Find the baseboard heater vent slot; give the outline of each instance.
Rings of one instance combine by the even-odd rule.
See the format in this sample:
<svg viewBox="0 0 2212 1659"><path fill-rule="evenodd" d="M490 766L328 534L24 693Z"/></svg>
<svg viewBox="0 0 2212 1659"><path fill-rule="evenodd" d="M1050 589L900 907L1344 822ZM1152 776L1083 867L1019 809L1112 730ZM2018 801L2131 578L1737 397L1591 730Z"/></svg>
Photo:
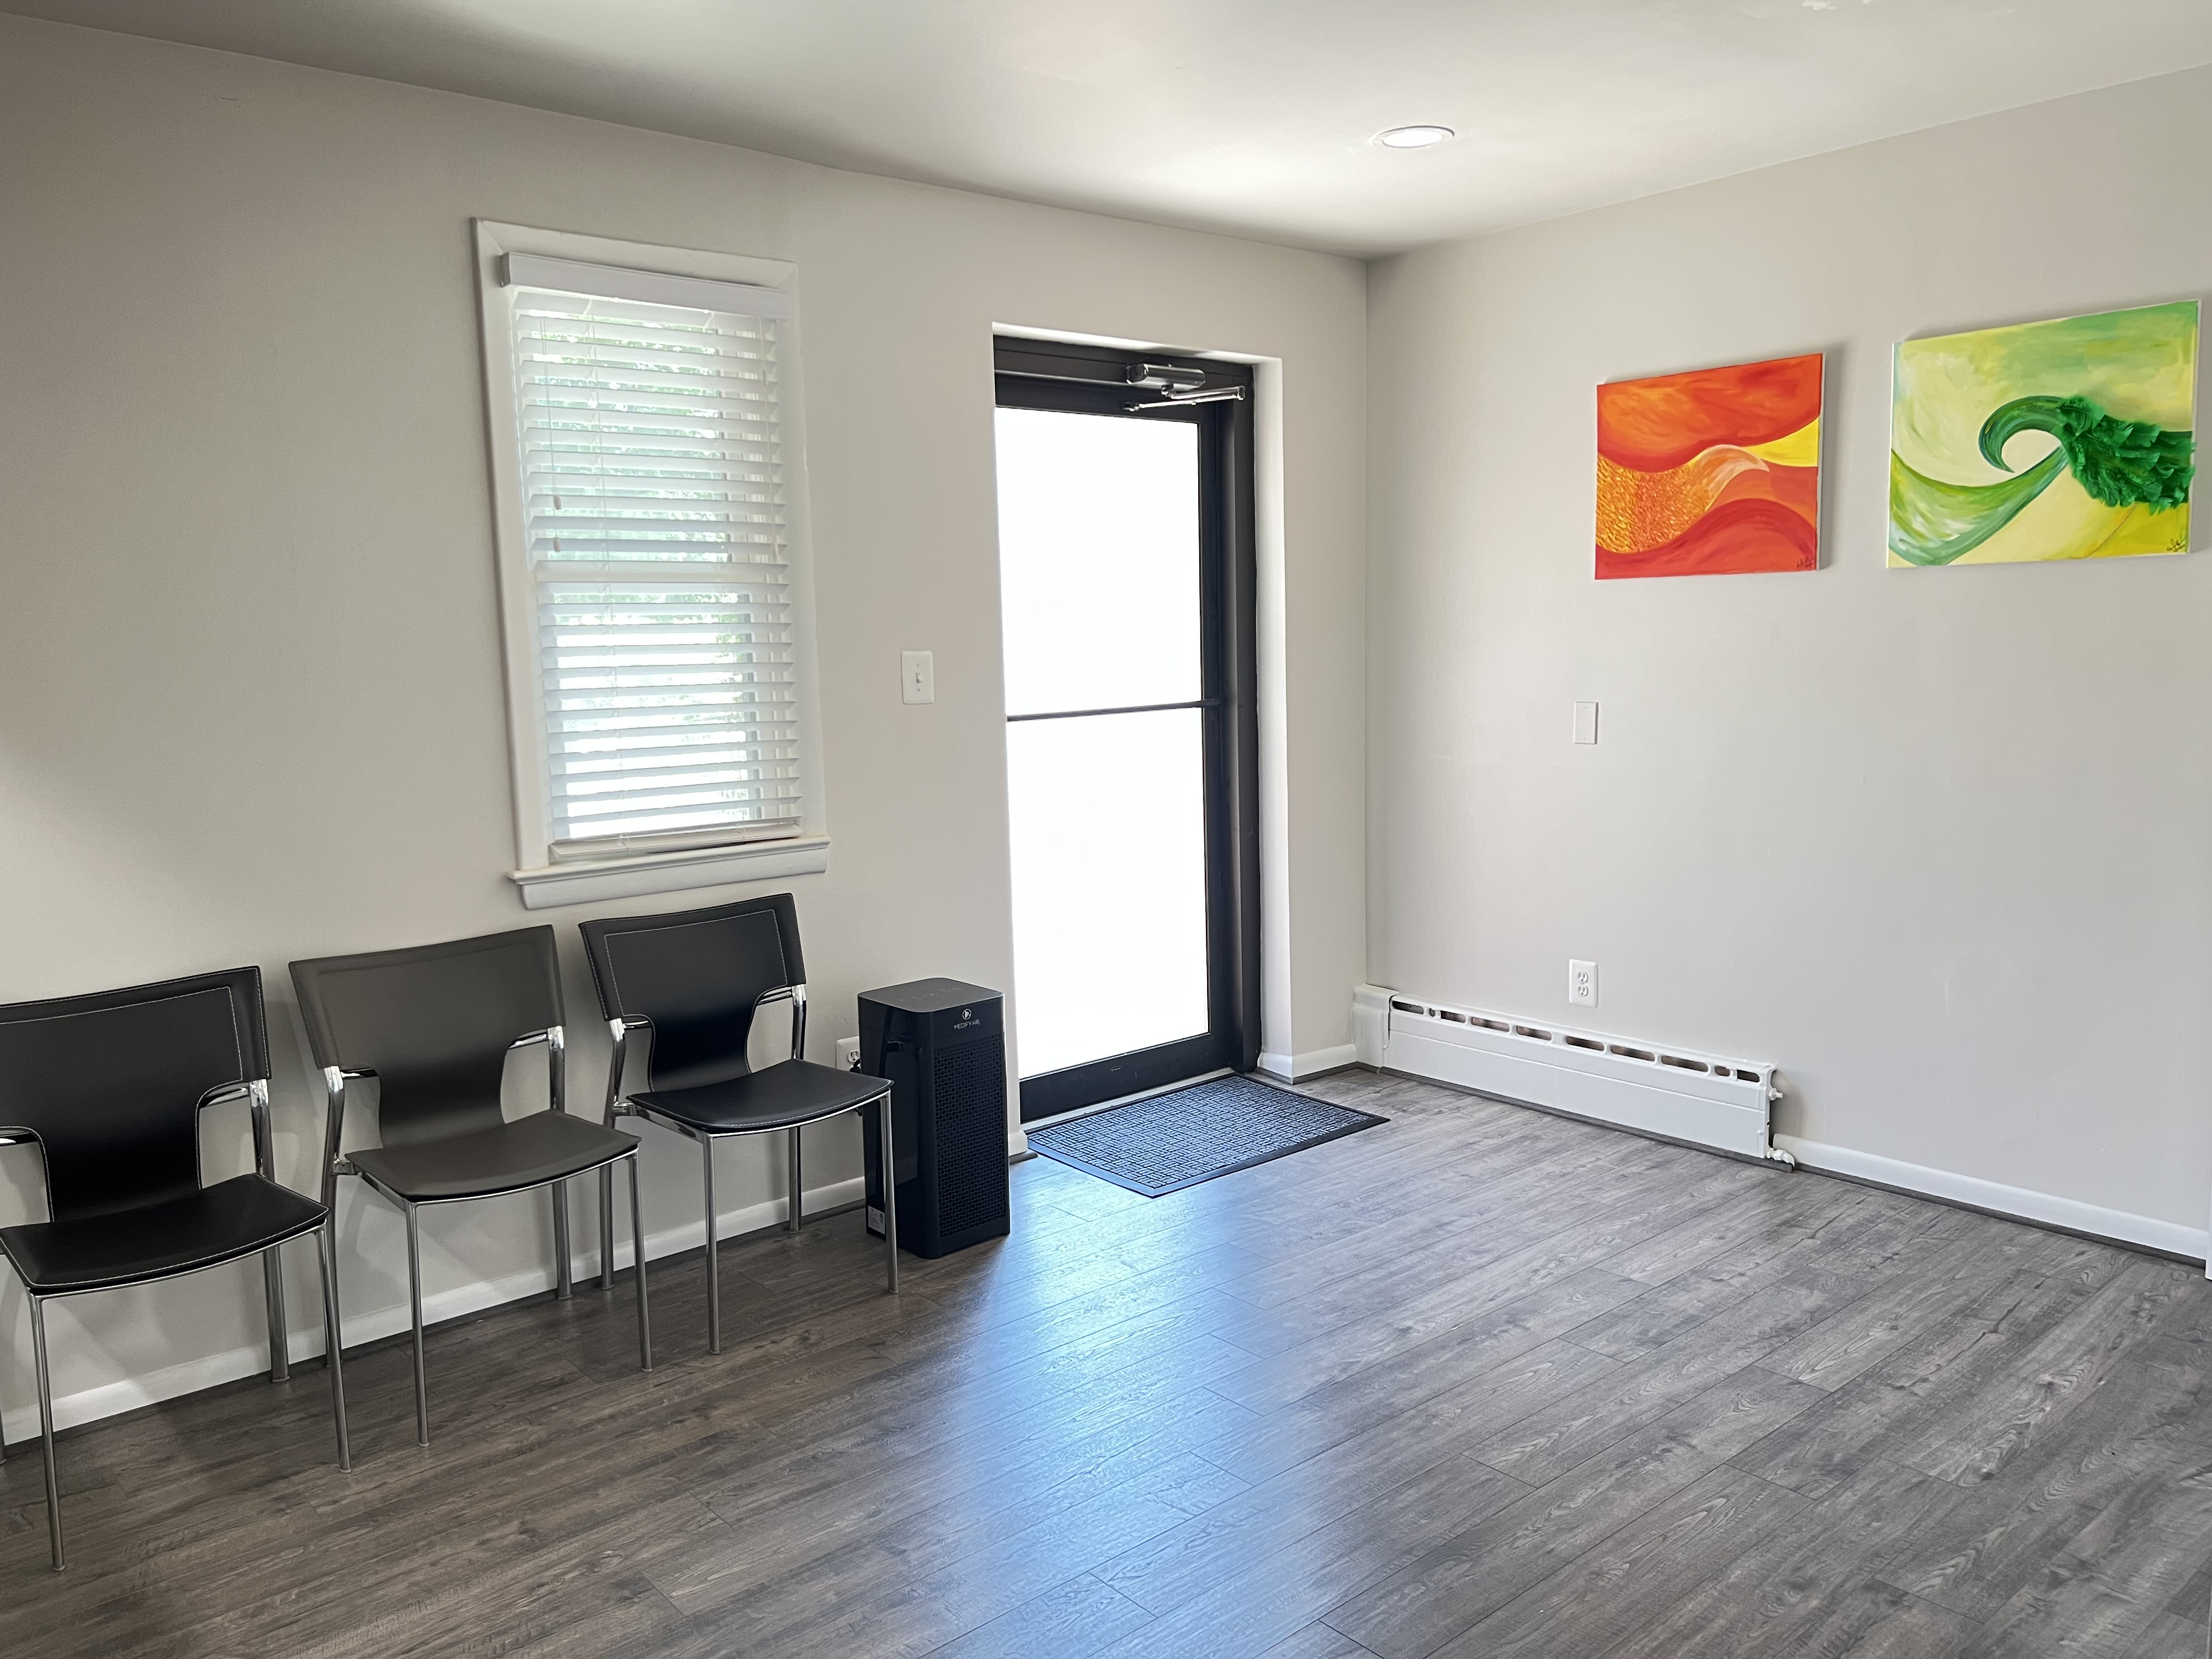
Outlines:
<svg viewBox="0 0 2212 1659"><path fill-rule="evenodd" d="M1775 1066L1598 1033L1534 1025L1492 1012L1453 1007L1394 994L1389 1000L1382 1061L1386 1067L1520 1103L1748 1157L1795 1162L1771 1145L1771 1107L1778 1096Z"/></svg>

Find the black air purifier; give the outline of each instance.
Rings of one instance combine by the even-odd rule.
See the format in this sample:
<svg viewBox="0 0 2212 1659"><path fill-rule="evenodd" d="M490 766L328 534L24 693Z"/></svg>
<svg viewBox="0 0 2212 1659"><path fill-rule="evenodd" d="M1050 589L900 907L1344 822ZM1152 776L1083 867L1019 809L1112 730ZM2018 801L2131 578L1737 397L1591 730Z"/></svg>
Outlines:
<svg viewBox="0 0 2212 1659"><path fill-rule="evenodd" d="M1003 1002L999 992L938 977L865 993L859 998L860 1070L892 1082L897 1236L901 1248L921 1257L937 1257L1010 1231ZM884 1160L875 1116L866 1115L866 1223L871 1234L883 1236Z"/></svg>

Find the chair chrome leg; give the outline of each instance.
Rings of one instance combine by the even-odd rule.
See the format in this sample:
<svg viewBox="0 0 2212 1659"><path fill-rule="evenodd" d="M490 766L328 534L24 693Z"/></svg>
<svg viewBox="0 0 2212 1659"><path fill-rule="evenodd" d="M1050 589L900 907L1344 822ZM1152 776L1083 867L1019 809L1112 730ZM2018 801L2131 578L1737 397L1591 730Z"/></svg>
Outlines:
<svg viewBox="0 0 2212 1659"><path fill-rule="evenodd" d="M882 1148L884 1227L885 1237L888 1293L896 1293L898 1287L898 1249L896 1205L896 1165L890 1096L887 1093L878 1103L878 1126Z"/></svg>
<svg viewBox="0 0 2212 1659"><path fill-rule="evenodd" d="M342 1372L342 1318L336 1273L333 1217L316 1234L325 1314L327 1368L339 1467L343 1471L350 1471L349 1440Z"/></svg>
<svg viewBox="0 0 2212 1659"><path fill-rule="evenodd" d="M701 1140L705 1229L705 1261L708 1352L720 1354L721 1347L719 1287L719 1261L717 1215L714 1162L715 1141L712 1137L702 1137Z"/></svg>
<svg viewBox="0 0 2212 1659"><path fill-rule="evenodd" d="M42 1453L49 1514L50 1540L52 1570L58 1572L64 1569L63 1532L59 1510L58 1480L54 1444L48 1356L43 1299L33 1295L28 1298L33 1341L36 1389L40 1413Z"/></svg>
<svg viewBox="0 0 2212 1659"><path fill-rule="evenodd" d="M600 1229L601 1255L600 1290L604 1292L612 1291L614 1283L614 1166L611 1164L602 1170L600 1178Z"/></svg>
<svg viewBox="0 0 2212 1659"><path fill-rule="evenodd" d="M413 1361L418 1445L426 1447L429 1444L424 1361L424 1340L419 1235L419 1208L411 1203L405 1206L412 1321Z"/></svg>
<svg viewBox="0 0 2212 1659"><path fill-rule="evenodd" d="M270 1378L272 1382L282 1382L289 1379L289 1334L281 1263L281 1247L274 1247L261 1253L264 1271L270 1358Z"/></svg>
<svg viewBox="0 0 2212 1659"><path fill-rule="evenodd" d="M554 1247L556 1255L556 1299L564 1301L573 1298L573 1283L568 1185L565 1180L553 1182L550 1188L553 1208Z"/></svg>
<svg viewBox="0 0 2212 1659"><path fill-rule="evenodd" d="M641 1370L653 1370L647 1278L646 1231L643 1219L640 1192L639 1160L635 1152L627 1157L633 1218L636 1304Z"/></svg>
<svg viewBox="0 0 2212 1659"><path fill-rule="evenodd" d="M800 1127L795 1125L789 1130L787 1189L788 1201L787 1231L793 1233L799 1231L802 1224L803 1192Z"/></svg>

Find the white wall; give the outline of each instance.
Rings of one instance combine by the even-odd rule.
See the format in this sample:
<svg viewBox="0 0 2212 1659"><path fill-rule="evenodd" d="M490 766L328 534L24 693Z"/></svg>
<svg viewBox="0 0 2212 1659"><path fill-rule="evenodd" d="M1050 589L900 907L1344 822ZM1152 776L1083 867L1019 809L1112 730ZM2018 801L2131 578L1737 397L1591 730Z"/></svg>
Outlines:
<svg viewBox="0 0 2212 1659"><path fill-rule="evenodd" d="M270 979L282 1174L312 1187L319 1109L293 1031L286 961L553 921L568 952L574 1097L596 1102L604 1067L571 924L591 913L715 902L744 889L528 915L504 877L514 854L469 221L473 217L797 261L800 276L830 871L794 882L814 978L813 1047L826 1059L860 988L940 972L1004 988L1012 982L991 441L993 325L1048 327L1279 360L1279 751L1268 1048L1308 1054L1345 1042L1349 987L1361 974L1363 268L1333 258L841 173L726 148L292 66L3 17L0 25L0 1001L44 997L258 961ZM52 1317L64 1421L244 1370L260 1330L258 1278L241 1267L158 1290L58 1304ZM539 1200L434 1218L426 1272L443 1312L543 1282L546 1225ZM343 1212L349 1335L396 1328L405 1285L397 1219L349 1190ZM27 1320L11 1274L0 1290L0 1394L13 1435L30 1431ZM696 1209L689 1147L650 1147L648 1217L677 1243ZM30 1152L0 1152L0 1223L38 1212ZM759 1149L726 1152L726 1201L741 1210L775 1193ZM939 702L902 706L896 678L901 647L936 652ZM302 1352L318 1346L309 1254L298 1249L290 1311ZM815 1182L854 1175L857 1139L840 1129L815 1144ZM242 1116L210 1124L211 1169L242 1168ZM659 1306L671 1352L699 1340L700 1308Z"/></svg>
<svg viewBox="0 0 2212 1659"><path fill-rule="evenodd" d="M1884 568L1889 350L1896 338L2199 295L2212 280L2212 72L2195 71L1901 138L1380 264L1370 272L1370 963L1376 981L1436 998L1564 1019L1566 958L1596 959L1603 1002L1582 1024L1778 1063L1793 1091L1778 1127L1813 1142L2069 1200L2148 1237L2203 1237L2212 1161L2209 742L2212 738L2212 561L2203 557L1924 570ZM1823 568L1816 574L1596 582L1592 577L1593 386L1602 380L1813 349L1829 354ZM1570 702L1602 702L1601 745L1570 746Z"/></svg>

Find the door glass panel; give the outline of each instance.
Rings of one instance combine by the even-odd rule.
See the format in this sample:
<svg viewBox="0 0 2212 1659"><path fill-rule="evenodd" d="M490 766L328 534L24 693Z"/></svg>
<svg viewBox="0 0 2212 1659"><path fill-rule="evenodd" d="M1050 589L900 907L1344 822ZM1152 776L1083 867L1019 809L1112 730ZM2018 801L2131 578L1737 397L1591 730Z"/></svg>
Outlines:
<svg viewBox="0 0 2212 1659"><path fill-rule="evenodd" d="M1023 1077L1032 1078L1206 1034L1210 1025L1204 714L1190 706L1202 696L1199 434L1192 423L1005 407L997 412L1001 554L1016 967L1015 1027Z"/></svg>
<svg viewBox="0 0 2212 1659"><path fill-rule="evenodd" d="M1002 408L997 411L1000 525L1007 714L1146 706L1196 700L1201 691L1197 430L1192 424L1057 411Z"/></svg>
<svg viewBox="0 0 2212 1659"><path fill-rule="evenodd" d="M1017 1030L1021 1074L1027 1078L1204 1033L1209 1025L1202 716L1196 708L1012 723L1008 727Z"/></svg>

